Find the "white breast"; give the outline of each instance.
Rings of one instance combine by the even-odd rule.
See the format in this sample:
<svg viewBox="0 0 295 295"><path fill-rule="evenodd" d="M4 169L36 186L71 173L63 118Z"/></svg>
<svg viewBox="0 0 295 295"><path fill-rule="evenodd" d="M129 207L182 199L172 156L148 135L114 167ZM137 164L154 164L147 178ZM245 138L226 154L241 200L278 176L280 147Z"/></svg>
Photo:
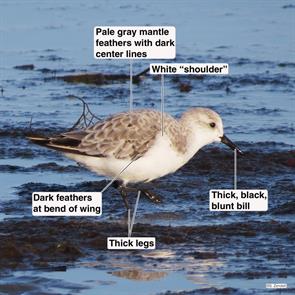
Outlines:
<svg viewBox="0 0 295 295"><path fill-rule="evenodd" d="M171 145L169 138L165 135L158 135L154 145L152 147L144 156L136 161L130 165L130 169L126 169L126 172L122 173L122 177L129 182L151 181L152 180L163 176L173 172L182 166L187 162L185 155L181 154L174 149Z"/></svg>

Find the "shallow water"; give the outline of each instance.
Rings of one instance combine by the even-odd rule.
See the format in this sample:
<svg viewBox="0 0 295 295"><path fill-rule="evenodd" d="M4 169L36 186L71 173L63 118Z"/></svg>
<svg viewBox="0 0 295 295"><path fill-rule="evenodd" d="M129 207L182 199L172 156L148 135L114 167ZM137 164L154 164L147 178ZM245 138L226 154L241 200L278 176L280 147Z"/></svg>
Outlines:
<svg viewBox="0 0 295 295"><path fill-rule="evenodd" d="M0 293L19 294L97 294L131 294L129 290L142 290L141 294L152 294L197 290L210 294L223 293L231 294L268 293L264 283L286 282L289 287L285 295L294 288L294 215L295 193L294 179L295 55L295 10L290 1L244 1L228 1L221 5L218 1L138 2L80 1L30 2L2 0L0 12L0 91L0 164L1 198L0 205L2 257L0 255ZM83 219L85 228L97 223L97 239L86 245L80 235L71 235L76 219L66 219L56 225L67 230L63 235L50 232L50 220L31 218L31 191L93 191L101 189L106 183L103 177L95 175L55 152L31 144L24 137L32 117L32 128L43 133L57 133L71 127L81 113L81 104L72 95L84 97L94 113L103 118L113 113L129 109L129 83L120 81L103 85L73 84L52 78L80 73L129 74L129 61L95 61L92 56L92 29L94 25L175 25L177 34L177 62L224 62L230 64L229 76L205 77L181 76L177 78L165 76L165 110L177 117L190 106L204 106L212 108L222 115L227 135L245 151L245 156L238 159L238 188L268 189L270 198L269 209L266 213L213 213L208 210L208 195L211 188L233 188L233 157L232 152L218 145L204 148L184 167L174 174L156 181L148 187L163 196L163 204L155 206L142 198L134 231L157 236L158 250L151 252L112 252L112 259L105 249L104 240L109 230L124 234L125 227L125 215L120 198L115 190L109 188L103 199L103 216L96 222L91 218ZM160 80L147 75L141 83L134 86L134 108L146 107L160 109ZM40 237L39 227L50 234L43 237L46 245L52 246L42 252L38 241L27 239L29 235ZM84 255L75 255L70 251L61 255L52 249L66 240L68 249L75 249ZM150 61L133 61L134 72L139 72L148 67ZM34 70L20 70L13 67L33 63ZM192 241L175 227L180 226L183 232L192 232ZM202 226L208 226L209 237L200 233ZM24 237L17 229L23 224ZM7 256L12 264L8 268L5 263ZM61 265L65 271L53 271ZM180 92L188 86L192 89L187 92ZM55 253L59 261L50 260ZM268 228L273 224L277 226L277 230ZM105 229L100 233L100 222ZM259 228L259 221L266 232ZM274 245L280 245L281 253ZM250 224L251 228L241 231Z"/></svg>

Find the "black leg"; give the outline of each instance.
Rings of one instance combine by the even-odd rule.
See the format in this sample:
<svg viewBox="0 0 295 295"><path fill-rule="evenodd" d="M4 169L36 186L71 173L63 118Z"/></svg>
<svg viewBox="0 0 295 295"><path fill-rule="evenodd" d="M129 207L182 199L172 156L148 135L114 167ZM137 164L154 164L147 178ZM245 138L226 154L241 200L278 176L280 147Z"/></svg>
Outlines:
<svg viewBox="0 0 295 295"><path fill-rule="evenodd" d="M127 193L127 189L122 183L122 182L116 180L116 181L113 182L112 186L119 191L120 194L123 200L125 206L127 210L130 209L128 199Z"/></svg>
<svg viewBox="0 0 295 295"><path fill-rule="evenodd" d="M118 188L118 189L121 195L125 206L127 210L130 209L129 205L127 192L127 188L122 185Z"/></svg>

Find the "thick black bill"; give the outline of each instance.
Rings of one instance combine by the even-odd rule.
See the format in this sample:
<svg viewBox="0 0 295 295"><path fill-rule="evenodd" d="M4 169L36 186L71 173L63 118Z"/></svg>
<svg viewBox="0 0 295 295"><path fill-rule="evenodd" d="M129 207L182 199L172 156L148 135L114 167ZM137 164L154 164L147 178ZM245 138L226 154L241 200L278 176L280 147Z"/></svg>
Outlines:
<svg viewBox="0 0 295 295"><path fill-rule="evenodd" d="M224 135L221 138L221 142L228 146L233 150L235 150L236 149L239 154L243 154L243 152L239 149L237 145L232 142L229 138Z"/></svg>

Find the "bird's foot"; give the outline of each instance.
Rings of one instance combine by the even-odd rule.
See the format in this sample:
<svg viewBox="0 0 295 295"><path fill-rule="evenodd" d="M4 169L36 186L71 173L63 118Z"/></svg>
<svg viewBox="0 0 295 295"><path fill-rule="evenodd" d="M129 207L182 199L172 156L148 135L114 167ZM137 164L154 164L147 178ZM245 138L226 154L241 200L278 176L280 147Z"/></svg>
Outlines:
<svg viewBox="0 0 295 295"><path fill-rule="evenodd" d="M160 197L154 193L148 190L142 189L140 190L142 194L146 197L147 197L147 199L154 203L158 203L157 204L162 202L162 201L161 197Z"/></svg>
<svg viewBox="0 0 295 295"><path fill-rule="evenodd" d="M121 182L117 181L116 180L113 184L113 187L117 189L122 197L124 204L127 210L130 209L130 208L127 195L128 195L128 192L136 192L140 191L147 199L154 203L158 204L162 202L162 201L161 197L150 191L145 189L136 188L128 187L124 186Z"/></svg>

